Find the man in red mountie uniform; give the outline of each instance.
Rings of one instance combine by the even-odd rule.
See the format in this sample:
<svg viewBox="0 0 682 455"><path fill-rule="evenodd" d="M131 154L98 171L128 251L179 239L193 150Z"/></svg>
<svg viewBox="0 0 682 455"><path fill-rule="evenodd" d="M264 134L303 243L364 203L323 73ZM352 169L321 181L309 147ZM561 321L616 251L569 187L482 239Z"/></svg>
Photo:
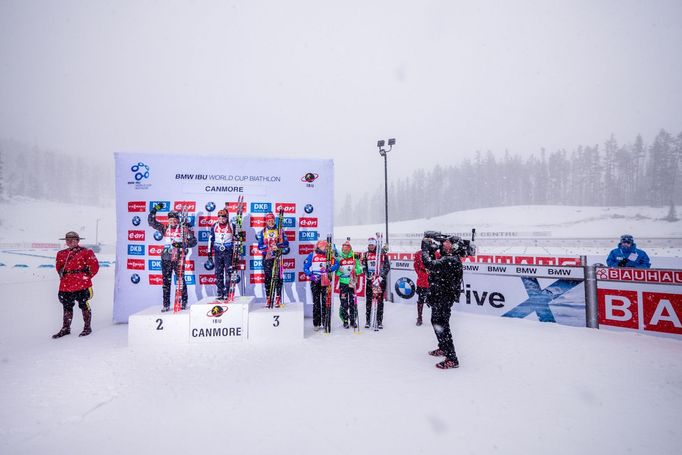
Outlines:
<svg viewBox="0 0 682 455"><path fill-rule="evenodd" d="M61 239L66 241L67 248L58 252L56 258L56 269L60 277L60 282L58 296L60 302L63 306L63 325L60 331L51 337L56 339L70 334L70 328L73 316L73 309L76 303L82 311L85 326L79 336L88 336L91 332L91 309L88 301L93 297L92 283L91 278L96 275L99 269L99 263L93 251L79 246L80 237L76 232L70 231Z"/></svg>

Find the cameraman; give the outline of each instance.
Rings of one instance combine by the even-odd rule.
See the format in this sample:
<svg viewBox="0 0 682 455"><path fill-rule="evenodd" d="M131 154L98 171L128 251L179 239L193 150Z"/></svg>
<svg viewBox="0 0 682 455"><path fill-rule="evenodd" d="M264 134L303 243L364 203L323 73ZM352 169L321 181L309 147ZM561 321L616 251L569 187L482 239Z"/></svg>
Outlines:
<svg viewBox="0 0 682 455"><path fill-rule="evenodd" d="M429 272L429 293L427 305L431 306L432 313L431 320L438 342L438 349L428 353L435 357L444 356L445 360L436 364L439 369L457 368L459 364L452 338L449 322L453 303L459 301L463 271L460 257L474 254L475 250L474 245L455 236L449 236L432 232L426 232L421 245L423 264ZM440 257L437 258L436 251L440 251Z"/></svg>

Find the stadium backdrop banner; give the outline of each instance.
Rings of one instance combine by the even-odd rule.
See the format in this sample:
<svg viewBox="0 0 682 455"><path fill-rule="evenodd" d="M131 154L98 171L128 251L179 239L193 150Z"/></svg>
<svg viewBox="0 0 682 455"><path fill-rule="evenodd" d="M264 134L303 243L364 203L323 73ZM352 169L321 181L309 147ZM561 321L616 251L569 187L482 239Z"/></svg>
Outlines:
<svg viewBox="0 0 682 455"><path fill-rule="evenodd" d="M242 282L236 290L244 289L244 295L263 296L264 269L257 247L256 236L264 226L265 215L269 212L277 213L280 207L284 208L284 232L290 243L291 252L285 257L283 298L284 302L299 301L306 303L306 312L310 311L310 291L303 271L303 261L318 239L333 231L333 160L304 160L221 157L173 156L158 154L116 153L115 157L117 232L114 304L114 321L126 323L130 315L152 306L162 307L162 281L160 256L164 241L155 230L148 225L147 217L152 206L160 201L165 207L157 213L157 220L165 222L169 210L179 210L186 205L199 244L189 252L185 274L190 304L215 293L215 278L213 272L206 269L208 233L218 211L229 204L231 218L235 216L238 196L244 195L245 207L243 226L248 235L242 258L245 268Z"/></svg>

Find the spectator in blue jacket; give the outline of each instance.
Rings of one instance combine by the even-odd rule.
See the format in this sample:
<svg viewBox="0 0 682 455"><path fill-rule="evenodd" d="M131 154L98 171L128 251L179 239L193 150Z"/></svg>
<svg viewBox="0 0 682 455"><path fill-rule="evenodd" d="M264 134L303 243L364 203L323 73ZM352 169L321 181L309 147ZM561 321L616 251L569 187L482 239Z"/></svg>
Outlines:
<svg viewBox="0 0 682 455"><path fill-rule="evenodd" d="M617 247L611 251L607 259L607 266L612 267L649 268L650 268L650 260L646 252L637 248L632 235L625 234L620 237L620 241Z"/></svg>

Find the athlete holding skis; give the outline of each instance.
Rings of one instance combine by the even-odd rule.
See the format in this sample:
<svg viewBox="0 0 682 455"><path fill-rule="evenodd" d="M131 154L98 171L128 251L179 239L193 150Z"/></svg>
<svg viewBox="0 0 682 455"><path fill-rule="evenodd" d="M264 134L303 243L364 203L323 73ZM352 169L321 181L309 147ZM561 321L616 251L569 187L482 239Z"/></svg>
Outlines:
<svg viewBox="0 0 682 455"><path fill-rule="evenodd" d="M229 221L229 215L228 210L224 209L217 212L218 221L213 224L210 231L208 243L208 257L209 261L214 262L215 270L217 293L217 299L223 299L227 298L228 290L230 284L233 256L233 243L236 238L235 229ZM243 235L239 232L238 235Z"/></svg>
<svg viewBox="0 0 682 455"><path fill-rule="evenodd" d="M332 261L329 271L327 268L327 253L328 243L324 240L320 240L316 243L314 252L309 253L304 262L304 272L310 281L313 304L313 320L314 330L318 331L321 325L322 313L327 304L327 286L323 286L322 281L322 276L327 273L337 271L339 266L338 261Z"/></svg>
<svg viewBox="0 0 682 455"><path fill-rule="evenodd" d="M278 273L273 273L273 268L276 258L289 253L289 242L284 235L280 235L280 230L277 229L273 213L268 213L265 217L266 227L258 234L258 247L263 255L263 265L265 272L265 284L266 306L270 309L273 305L280 308L281 304L282 281ZM271 286L274 286L273 290L274 298L274 303L270 294Z"/></svg>
<svg viewBox="0 0 682 455"><path fill-rule="evenodd" d="M361 264L355 257L349 239L342 246L341 254L339 258L339 267L336 273L339 279L339 292L341 305L340 308L340 316L343 322L344 328L357 327L357 307L355 303L355 281L363 272ZM349 322L349 312L350 314L350 325Z"/></svg>
<svg viewBox="0 0 682 455"><path fill-rule="evenodd" d="M175 271L177 279L182 279L181 309L186 309L188 297L184 274L184 265L180 271L179 266L184 252L186 254L188 248L196 247L197 241L193 231L187 224L186 219L181 225L179 212L171 211L168 214L168 224L161 223L156 218L157 211L164 207L160 204L156 204L152 208L148 216L148 222L151 227L161 233L164 237L164 247L161 257L163 284L163 302L162 313L170 310L170 294L173 271Z"/></svg>
<svg viewBox="0 0 682 455"><path fill-rule="evenodd" d="M372 302L374 297L374 287L380 292L376 297L377 301L377 329L383 329L383 320L384 298L386 287L387 276L390 271L390 263L384 247L380 253L377 252L377 240L375 236L368 239L367 251L363 254L361 262L366 278L365 296L366 298L366 321L365 328L369 328L372 308ZM381 255L380 259L381 267L377 273L376 269L377 259L377 254ZM373 275L377 275L375 279L373 279ZM373 283L376 279L379 283Z"/></svg>

